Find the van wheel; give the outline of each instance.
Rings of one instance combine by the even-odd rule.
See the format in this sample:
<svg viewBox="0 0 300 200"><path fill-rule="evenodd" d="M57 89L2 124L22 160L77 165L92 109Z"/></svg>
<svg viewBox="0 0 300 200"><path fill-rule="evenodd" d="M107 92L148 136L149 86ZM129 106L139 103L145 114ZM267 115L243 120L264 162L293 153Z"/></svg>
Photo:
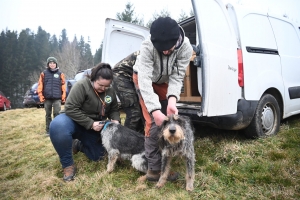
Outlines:
<svg viewBox="0 0 300 200"><path fill-rule="evenodd" d="M278 103L274 96L273 96L269 94L265 94L260 100L258 103L254 116L249 126L245 129L244 130L245 135L249 137L254 138L265 137L275 135L279 131L280 121L280 111Z"/></svg>

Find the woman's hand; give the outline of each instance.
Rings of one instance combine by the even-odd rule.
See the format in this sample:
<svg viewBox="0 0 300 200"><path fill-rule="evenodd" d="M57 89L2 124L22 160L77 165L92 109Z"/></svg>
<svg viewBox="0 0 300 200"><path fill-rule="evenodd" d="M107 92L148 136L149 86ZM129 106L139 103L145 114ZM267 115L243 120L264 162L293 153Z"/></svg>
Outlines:
<svg viewBox="0 0 300 200"><path fill-rule="evenodd" d="M101 124L100 121L95 121L92 126L92 128L94 131L98 131L102 130L102 129L105 124L106 123Z"/></svg>

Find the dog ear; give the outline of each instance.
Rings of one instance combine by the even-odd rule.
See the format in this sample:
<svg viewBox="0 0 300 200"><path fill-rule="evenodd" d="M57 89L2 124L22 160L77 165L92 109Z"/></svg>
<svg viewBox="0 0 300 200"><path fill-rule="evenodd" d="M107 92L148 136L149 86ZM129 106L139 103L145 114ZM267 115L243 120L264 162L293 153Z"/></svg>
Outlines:
<svg viewBox="0 0 300 200"><path fill-rule="evenodd" d="M179 119L179 115L174 114L173 117L174 120L178 120Z"/></svg>
<svg viewBox="0 0 300 200"><path fill-rule="evenodd" d="M165 118L165 121L169 121L170 119L167 115Z"/></svg>

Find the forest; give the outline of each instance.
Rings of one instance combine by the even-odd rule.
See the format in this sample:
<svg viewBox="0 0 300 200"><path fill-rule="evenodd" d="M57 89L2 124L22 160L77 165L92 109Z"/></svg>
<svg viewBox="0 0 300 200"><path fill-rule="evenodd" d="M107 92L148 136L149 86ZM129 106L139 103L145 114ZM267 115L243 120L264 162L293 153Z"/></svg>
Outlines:
<svg viewBox="0 0 300 200"><path fill-rule="evenodd" d="M30 88L33 83L37 82L40 74L46 67L46 60L49 56L53 56L57 58L59 64L58 66L65 75L67 79L73 79L77 72L81 70L90 68L101 61L102 51L102 43L93 56L89 43L89 38L87 42L82 36L79 38L75 37L71 39L68 38L66 29L62 29L60 36L51 35L39 25L36 33L28 28L23 29L19 34L17 31L6 30L2 30L0 36L0 89L10 100L12 104L12 108L19 108L23 107L22 103L25 92ZM155 12L150 20L145 25L143 19L136 17L134 10L134 5L129 2L125 6L124 11L116 13L116 19L138 24L143 26L150 27L153 21L160 16L170 16L170 14L167 10L163 9L159 13ZM193 15L192 10L189 16L183 12L180 15L176 20L179 22Z"/></svg>

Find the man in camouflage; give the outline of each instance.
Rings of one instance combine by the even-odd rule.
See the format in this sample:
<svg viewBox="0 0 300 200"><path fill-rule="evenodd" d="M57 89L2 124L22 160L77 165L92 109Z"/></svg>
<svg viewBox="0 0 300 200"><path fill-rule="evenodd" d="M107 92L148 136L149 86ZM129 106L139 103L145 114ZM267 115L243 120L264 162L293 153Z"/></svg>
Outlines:
<svg viewBox="0 0 300 200"><path fill-rule="evenodd" d="M112 85L121 103L122 108L126 114L126 117L124 125L129 128L138 132L144 133L144 121L139 102L139 100L132 78L133 70L133 66L140 51L138 51L131 54L116 64L113 69L114 76Z"/></svg>

